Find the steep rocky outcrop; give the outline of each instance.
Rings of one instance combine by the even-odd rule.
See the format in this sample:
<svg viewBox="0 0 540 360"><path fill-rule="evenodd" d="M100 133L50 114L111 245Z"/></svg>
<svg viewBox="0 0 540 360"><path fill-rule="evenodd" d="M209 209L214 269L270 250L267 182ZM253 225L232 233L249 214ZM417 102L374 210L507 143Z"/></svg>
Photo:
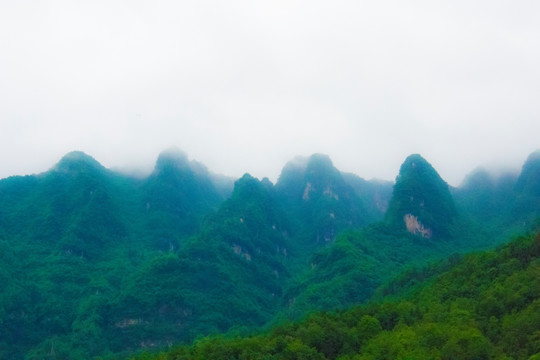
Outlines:
<svg viewBox="0 0 540 360"><path fill-rule="evenodd" d="M431 165L419 154L409 155L402 165L394 187L393 193L386 216L387 223L405 229L409 232L427 238L446 237L450 235L452 225L457 216L456 207L448 186Z"/></svg>

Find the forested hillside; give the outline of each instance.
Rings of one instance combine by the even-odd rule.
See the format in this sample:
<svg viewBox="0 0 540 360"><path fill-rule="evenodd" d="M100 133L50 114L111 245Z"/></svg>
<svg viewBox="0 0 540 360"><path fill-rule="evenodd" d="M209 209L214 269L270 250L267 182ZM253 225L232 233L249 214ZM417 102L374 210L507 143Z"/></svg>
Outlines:
<svg viewBox="0 0 540 360"><path fill-rule="evenodd" d="M517 238L509 244L497 250L473 254L443 265L405 274L399 280L402 286L398 292L379 301L352 308L346 311L314 314L299 322L283 324L265 333L248 337L216 336L198 339L193 345L181 347L158 355L142 354L132 359L175 359L338 359L343 360L378 359L540 359L540 234ZM450 268L440 273L445 266Z"/></svg>
<svg viewBox="0 0 540 360"><path fill-rule="evenodd" d="M394 183L365 179L338 171L326 154L295 159L286 164L276 184L246 175L236 181L217 175L173 148L160 155L150 176L136 179L107 169L85 153L75 152L65 155L54 168L42 174L0 179L0 359L79 359L126 355L144 349L158 350L211 334L228 332L246 333L292 319L301 319L314 311L344 309L370 300L374 295L398 293L396 289L407 288L403 281L381 290L380 286L407 269L474 250L491 248L508 240L510 233L520 233L538 226L540 211L539 155L535 152L527 160L520 175L495 177L478 171L457 188L450 188L427 161L417 154L406 158Z"/></svg>

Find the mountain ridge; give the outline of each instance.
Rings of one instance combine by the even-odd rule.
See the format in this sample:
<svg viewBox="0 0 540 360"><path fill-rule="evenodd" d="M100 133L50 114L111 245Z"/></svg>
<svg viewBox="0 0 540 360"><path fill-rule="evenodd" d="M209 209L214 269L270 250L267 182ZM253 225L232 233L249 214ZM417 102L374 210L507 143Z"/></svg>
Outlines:
<svg viewBox="0 0 540 360"><path fill-rule="evenodd" d="M247 174L236 181L233 189L226 178L217 186L215 175L177 149L164 152L158 159L153 173L144 178L133 178L103 167L90 156L79 152L67 154L57 165L43 174L0 179L0 279L9 279L5 291L0 292L0 311L3 326L0 330L0 357L19 359L24 355L36 358L48 357L53 346L58 357L79 359L159 347L234 328L250 330L281 319L301 317L313 311L342 309L370 299L377 287L404 268L459 253L491 247L501 243L510 232L527 230L540 215L535 196L537 183L527 180L522 192L515 177L479 179L476 186L450 188L427 161L416 154L405 159L395 184L364 179L337 170L328 156L319 154L287 163L276 185L265 179L259 180ZM432 230L432 237L407 231L406 214L416 216L419 223ZM536 178L535 161L524 166L523 178ZM481 209L500 215L484 225Z"/></svg>

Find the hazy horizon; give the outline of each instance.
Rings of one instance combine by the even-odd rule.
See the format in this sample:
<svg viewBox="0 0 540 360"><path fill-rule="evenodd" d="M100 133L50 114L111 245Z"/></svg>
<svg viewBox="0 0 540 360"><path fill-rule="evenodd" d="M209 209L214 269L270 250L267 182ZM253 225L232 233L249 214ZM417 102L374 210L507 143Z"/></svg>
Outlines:
<svg viewBox="0 0 540 360"><path fill-rule="evenodd" d="M0 177L0 180L12 176L38 175L46 172L52 170L57 163L65 156L72 152L82 152L93 158L104 167L112 171L128 176L139 177L143 178L150 175L160 154L172 150L177 150L185 153L189 161L194 161L203 165L212 173L238 179L245 174L249 174L259 179L268 178L274 185L278 180L282 170L286 163L295 161L299 158L307 158L314 154L323 154L321 153L316 153L305 155L297 155L291 158L283 164L278 173L272 174L254 174L248 171L241 172L237 174L229 174L216 171L197 159L192 158L188 153L178 147L174 146L163 150L156 154L154 163L148 164L116 164L112 166L102 162L91 154L80 150L74 150L67 153L62 156L49 166L35 172L23 174L12 174L4 177ZM463 178L457 183L450 183L438 170L434 165L434 168L449 185L455 187L460 186L467 176L472 174L479 169L485 170L493 176L497 176L510 173L517 175L526 159L526 157L522 163L511 166L488 166L480 165L464 174ZM395 175L390 178L381 178L339 168L331 157L330 157L335 167L343 173L351 173L367 180L378 180L395 182L395 179L398 175L401 164L396 168ZM429 159L420 153L429 163Z"/></svg>
<svg viewBox="0 0 540 360"><path fill-rule="evenodd" d="M108 168L150 169L161 151L175 145L216 173L237 177L247 172L259 178L267 177L275 182L284 164L295 157L321 153L329 155L338 169L369 179L376 178L393 181L403 160L412 153L422 154L449 184L456 186L479 165L492 169L509 168L518 170L529 154L540 147L540 21L540 3L530 1L466 2L417 1L410 3L387 0L374 3L310 1L213 1L182 3L170 1L145 2L118 0L81 3L60 0L40 3L4 1L0 6L0 167L0 178L44 172L70 151L82 150Z"/></svg>

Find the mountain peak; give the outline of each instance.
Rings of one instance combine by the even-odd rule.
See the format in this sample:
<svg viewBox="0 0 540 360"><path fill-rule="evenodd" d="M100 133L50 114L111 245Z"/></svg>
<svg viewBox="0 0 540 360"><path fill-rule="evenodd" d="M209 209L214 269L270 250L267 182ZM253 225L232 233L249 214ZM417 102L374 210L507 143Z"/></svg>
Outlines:
<svg viewBox="0 0 540 360"><path fill-rule="evenodd" d="M236 183L240 185L240 184L259 183L259 180L248 173L245 173L242 177L237 180Z"/></svg>
<svg viewBox="0 0 540 360"><path fill-rule="evenodd" d="M189 163L187 154L180 149L176 147L172 147L167 149L160 153L156 162L155 170L159 171L165 168L171 167L176 168L182 168L189 167Z"/></svg>
<svg viewBox="0 0 540 360"><path fill-rule="evenodd" d="M409 232L428 238L433 236L448 235L450 226L456 215L455 205L447 184L430 164L420 154L413 154L406 158L400 169L399 175L397 176L392 197L387 214L387 221L405 227Z"/></svg>
<svg viewBox="0 0 540 360"><path fill-rule="evenodd" d="M419 154L410 154L405 160L401 166L399 175L400 175L405 172L410 171L415 171L413 170L417 168L420 170L431 170L435 171L429 163Z"/></svg>
<svg viewBox="0 0 540 360"><path fill-rule="evenodd" d="M315 154L307 158L296 158L284 167L275 188L278 197L284 200L293 217L302 217L309 225L307 232L311 232L313 244L332 241L338 232L346 228L364 225L371 220L362 200L357 195L352 187L344 178L340 171L335 168L328 155L320 154Z"/></svg>
<svg viewBox="0 0 540 360"><path fill-rule="evenodd" d="M441 183L447 188L448 186L429 162L423 158L420 154L412 154L407 157L401 166L399 173L396 179L396 183L400 181L406 180L412 178L424 179L425 181L429 181Z"/></svg>
<svg viewBox="0 0 540 360"><path fill-rule="evenodd" d="M540 150L536 150L536 151L530 154L524 164L521 172L516 184L515 188L516 192L521 193L525 193L536 196L540 196Z"/></svg>
<svg viewBox="0 0 540 360"><path fill-rule="evenodd" d="M320 184L329 182L334 178L339 177L339 172L334 166L329 156L325 154L314 154L308 157L297 157L287 163L283 169L276 185L279 188L294 188L297 190L304 187L306 182Z"/></svg>
<svg viewBox="0 0 540 360"><path fill-rule="evenodd" d="M57 163L53 170L60 172L70 173L77 172L100 171L104 171L105 169L101 164L92 157L81 151L72 151L63 156L61 160Z"/></svg>
<svg viewBox="0 0 540 360"><path fill-rule="evenodd" d="M241 193L243 197L244 196L252 196L260 191L264 191L264 187L262 183L256 178L252 176L248 173L245 173L241 178L236 181L234 185L233 196L240 196Z"/></svg>
<svg viewBox="0 0 540 360"><path fill-rule="evenodd" d="M307 162L307 168L310 169L310 168L314 170L329 170L334 169L334 166L332 161L328 155L324 154L317 153L310 156Z"/></svg>
<svg viewBox="0 0 540 360"><path fill-rule="evenodd" d="M277 182L278 186L280 184L288 183L304 175L308 163L309 157L298 156L293 159L287 162L283 168Z"/></svg>
<svg viewBox="0 0 540 360"><path fill-rule="evenodd" d="M489 188L493 187L494 178L489 172L488 170L482 167L478 167L465 177L462 183L459 187L465 190L473 190L483 188Z"/></svg>

